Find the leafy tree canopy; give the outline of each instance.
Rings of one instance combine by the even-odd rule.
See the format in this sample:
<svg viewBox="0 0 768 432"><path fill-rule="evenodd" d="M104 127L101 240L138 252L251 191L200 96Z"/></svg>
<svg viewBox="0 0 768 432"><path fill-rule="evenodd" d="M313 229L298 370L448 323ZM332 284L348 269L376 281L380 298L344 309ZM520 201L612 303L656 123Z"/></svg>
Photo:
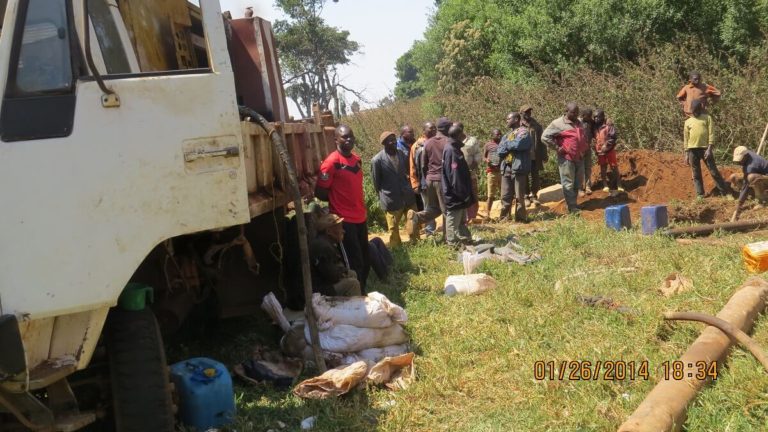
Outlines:
<svg viewBox="0 0 768 432"><path fill-rule="evenodd" d="M425 32L423 41L419 41L398 60L396 97L405 98L440 90L451 90L478 76L502 77L517 82L540 79L536 72L544 69L559 72L585 66L604 71L613 71L621 61L635 60L645 51L658 45L696 38L712 52L724 52L738 59L746 59L752 49L761 42L768 29L768 0L440 0Z"/></svg>

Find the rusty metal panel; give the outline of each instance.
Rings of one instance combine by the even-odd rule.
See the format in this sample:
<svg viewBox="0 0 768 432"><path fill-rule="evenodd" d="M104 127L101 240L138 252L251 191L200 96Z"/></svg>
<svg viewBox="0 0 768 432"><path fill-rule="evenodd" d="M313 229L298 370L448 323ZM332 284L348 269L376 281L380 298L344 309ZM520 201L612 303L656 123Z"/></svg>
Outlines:
<svg viewBox="0 0 768 432"><path fill-rule="evenodd" d="M270 138L260 127L248 122L242 122L244 144L245 167L249 197L250 214L252 218L274 210L285 205L291 201L287 172ZM282 136L294 165L299 182L302 195L308 199L314 195L314 187L321 162L335 148L328 138L326 127L312 123L275 123L274 127Z"/></svg>
<svg viewBox="0 0 768 432"><path fill-rule="evenodd" d="M260 18L244 18L229 21L232 32L228 43L235 79L236 90L239 103L254 109L270 121L276 121L283 122L288 120L288 115L278 58L276 54L274 36L272 30L271 23Z"/></svg>

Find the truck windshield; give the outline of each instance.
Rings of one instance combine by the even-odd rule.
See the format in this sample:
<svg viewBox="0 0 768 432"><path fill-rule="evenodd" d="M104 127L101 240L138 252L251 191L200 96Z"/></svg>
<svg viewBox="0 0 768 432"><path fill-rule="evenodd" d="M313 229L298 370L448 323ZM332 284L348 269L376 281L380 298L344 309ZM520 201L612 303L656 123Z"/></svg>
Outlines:
<svg viewBox="0 0 768 432"><path fill-rule="evenodd" d="M23 93L32 93L66 91L70 90L73 84L73 75L70 59L70 44L67 19L66 0L29 0L15 78L16 91Z"/></svg>

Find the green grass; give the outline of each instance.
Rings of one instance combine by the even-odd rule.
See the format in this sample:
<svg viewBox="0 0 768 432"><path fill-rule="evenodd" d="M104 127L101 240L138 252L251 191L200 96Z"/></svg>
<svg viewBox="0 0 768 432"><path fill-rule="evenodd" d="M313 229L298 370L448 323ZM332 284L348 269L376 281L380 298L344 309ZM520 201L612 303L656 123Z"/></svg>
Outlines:
<svg viewBox="0 0 768 432"><path fill-rule="evenodd" d="M734 246L680 245L662 236L642 236L636 232L612 232L599 225L570 217L538 224L548 230L519 237L525 246L539 251L544 259L528 266L485 261L478 270L494 276L499 287L476 297L443 297L442 284L446 276L463 271L454 252L428 242L395 251L395 276L388 284L372 279L368 290L378 290L406 307L410 319L407 326L416 354L417 380L408 390L396 392L359 388L346 397L325 401L304 401L286 392L237 384L238 413L237 431L279 430L277 420L287 423L287 430L299 430L299 422L305 417L317 415L317 431L613 431L629 416L661 377L661 363L679 358L704 327L695 323L666 324L660 314L667 310L717 313L748 276L739 256L739 245L760 239L747 234L723 238ZM734 349L718 380L704 389L690 408L685 431L767 431L768 375L747 351ZM650 380L535 381L532 367L538 360L648 361ZM221 338L180 354L219 354L225 362L245 358L253 343L274 343L278 335L259 319L247 320L248 331L227 330ZM693 280L695 290L667 299L655 290L665 276L676 270ZM601 307L585 306L576 299L578 295L604 295L636 312L630 315ZM584 270L626 268L635 267L632 273L610 271L565 279L556 291L557 280ZM753 333L756 343L768 347L767 320L761 319ZM501 241L516 228L509 227L476 233Z"/></svg>

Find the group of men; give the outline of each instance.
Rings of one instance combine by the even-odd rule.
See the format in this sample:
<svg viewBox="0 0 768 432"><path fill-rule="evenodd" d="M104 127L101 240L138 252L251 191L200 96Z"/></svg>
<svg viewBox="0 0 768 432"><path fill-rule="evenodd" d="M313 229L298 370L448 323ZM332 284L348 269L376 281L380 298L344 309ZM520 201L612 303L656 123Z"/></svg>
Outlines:
<svg viewBox="0 0 768 432"><path fill-rule="evenodd" d="M478 215L478 184L476 171L484 161L487 184L486 218L490 218L493 201L499 192L502 205L499 217L527 223L527 207L537 203L536 196L541 184L540 175L551 149L556 155L562 189L569 214L579 212L578 196L592 193L591 173L594 155L600 168L600 176L604 192L623 192L616 153L617 133L614 123L602 109L580 109L576 102L569 102L562 115L543 128L532 115L532 106L524 105L506 116L507 132L492 129L490 140L481 149L477 138L465 135L463 124L444 117L424 124L420 138L416 138L414 129L408 125L402 127L398 135L390 131L382 132L378 140L382 148L371 160L371 178L387 221L391 247L401 245L400 226L404 218L409 241L418 240L423 225L428 236L436 232L436 217L443 215L444 240L449 244L457 246L473 242L467 223ZM336 150L322 162L315 196L329 202L330 213L318 221L318 237L312 244L313 282L327 291L339 295L365 293L365 282L370 269L366 207L364 203L362 161L353 151L356 137L348 125L339 125L335 133ZM714 134L713 121L706 111L707 105L720 97L720 91L703 82L699 73L691 72L688 84L676 95L687 118L684 125L684 152L686 164L691 165L696 196L704 196L700 163L704 161L722 194L734 193L719 173L713 157ZM749 189L768 175L768 161L743 146L734 151L733 161L743 166L743 184L734 218L736 219Z"/></svg>

